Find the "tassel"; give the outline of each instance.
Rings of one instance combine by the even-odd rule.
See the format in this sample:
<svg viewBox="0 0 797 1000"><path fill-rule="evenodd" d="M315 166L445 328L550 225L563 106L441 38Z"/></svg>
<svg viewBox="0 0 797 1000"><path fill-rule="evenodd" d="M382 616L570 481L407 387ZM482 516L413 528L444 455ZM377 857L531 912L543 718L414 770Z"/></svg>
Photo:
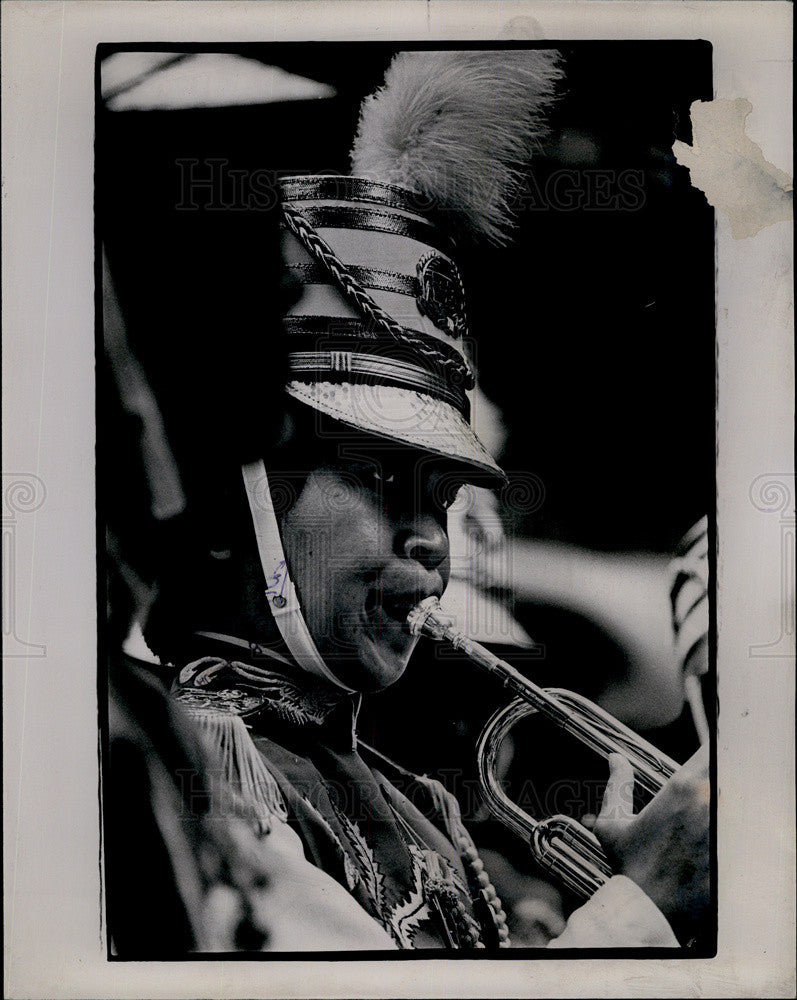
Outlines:
<svg viewBox="0 0 797 1000"><path fill-rule="evenodd" d="M448 837L454 845L458 844L463 835L467 835L462 820L458 803L453 794L448 793L440 781L425 775L416 777L416 781L426 789L432 800L436 813L442 817Z"/></svg>
<svg viewBox="0 0 797 1000"><path fill-rule="evenodd" d="M423 853L427 876L424 883L427 894L434 894L449 907L453 908L458 903L458 896L450 874L444 871L440 863L440 859L435 851L427 849Z"/></svg>
<svg viewBox="0 0 797 1000"><path fill-rule="evenodd" d="M222 778L227 784L253 812L261 835L270 833L273 817L283 822L287 822L287 810L281 793L276 781L256 747L242 718L232 713L197 712L193 717L201 738L212 758L221 769Z"/></svg>
<svg viewBox="0 0 797 1000"><path fill-rule="evenodd" d="M458 803L455 797L446 791L441 782L427 776L420 776L415 779L426 788L433 801L435 809L442 818L447 832L463 863L469 871L469 878L479 889L477 900L479 904L477 910L491 913L490 923L486 924L480 917L484 932L497 935L498 946L502 948L510 947L506 916L500 900L486 872L475 845L463 823Z"/></svg>

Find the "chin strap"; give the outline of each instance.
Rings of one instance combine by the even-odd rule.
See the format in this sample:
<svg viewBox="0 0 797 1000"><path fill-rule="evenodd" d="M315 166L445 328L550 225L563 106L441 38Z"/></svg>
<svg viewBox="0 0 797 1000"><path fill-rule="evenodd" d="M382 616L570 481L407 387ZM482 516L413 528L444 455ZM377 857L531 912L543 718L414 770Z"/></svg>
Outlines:
<svg viewBox="0 0 797 1000"><path fill-rule="evenodd" d="M342 683L332 672L321 657L304 619L297 591L290 577L266 471L263 460L241 466L254 529L260 561L266 584L265 596L280 634L292 657L300 667L334 684L350 694L353 690Z"/></svg>

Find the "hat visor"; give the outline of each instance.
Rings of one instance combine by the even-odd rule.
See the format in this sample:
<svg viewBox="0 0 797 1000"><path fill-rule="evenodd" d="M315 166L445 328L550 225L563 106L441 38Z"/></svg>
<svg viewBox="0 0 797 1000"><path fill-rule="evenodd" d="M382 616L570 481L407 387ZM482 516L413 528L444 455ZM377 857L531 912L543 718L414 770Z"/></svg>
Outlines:
<svg viewBox="0 0 797 1000"><path fill-rule="evenodd" d="M508 480L505 474L479 441L470 425L461 413L447 402L407 388L375 384L291 381L286 388L290 396L348 426L445 458L471 472L467 481L489 487L501 486Z"/></svg>

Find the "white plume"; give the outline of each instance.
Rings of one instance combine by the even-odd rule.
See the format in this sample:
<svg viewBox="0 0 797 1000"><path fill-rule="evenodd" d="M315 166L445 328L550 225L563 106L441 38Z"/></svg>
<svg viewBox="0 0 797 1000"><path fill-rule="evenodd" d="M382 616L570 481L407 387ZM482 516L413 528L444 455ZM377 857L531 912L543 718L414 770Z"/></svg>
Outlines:
<svg viewBox="0 0 797 1000"><path fill-rule="evenodd" d="M384 85L363 102L357 134L351 156L353 174L375 180L403 185L421 194L432 209L451 213L452 231L459 236L482 237L495 244L504 244L513 225L511 203L523 179L525 167L547 133L545 119L555 97L556 86L562 75L559 52L531 50L403 52L395 56L386 73Z"/></svg>

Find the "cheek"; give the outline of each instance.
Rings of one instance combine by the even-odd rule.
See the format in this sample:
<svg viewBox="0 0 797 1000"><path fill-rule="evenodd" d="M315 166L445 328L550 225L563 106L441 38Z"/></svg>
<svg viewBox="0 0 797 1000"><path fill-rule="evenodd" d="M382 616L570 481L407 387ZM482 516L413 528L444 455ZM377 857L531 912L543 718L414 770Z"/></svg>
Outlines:
<svg viewBox="0 0 797 1000"><path fill-rule="evenodd" d="M387 529L378 511L367 498L342 484L316 483L311 480L292 509L282 521L283 546L308 619L317 627L337 610L362 601L363 593L383 563L387 536Z"/></svg>

